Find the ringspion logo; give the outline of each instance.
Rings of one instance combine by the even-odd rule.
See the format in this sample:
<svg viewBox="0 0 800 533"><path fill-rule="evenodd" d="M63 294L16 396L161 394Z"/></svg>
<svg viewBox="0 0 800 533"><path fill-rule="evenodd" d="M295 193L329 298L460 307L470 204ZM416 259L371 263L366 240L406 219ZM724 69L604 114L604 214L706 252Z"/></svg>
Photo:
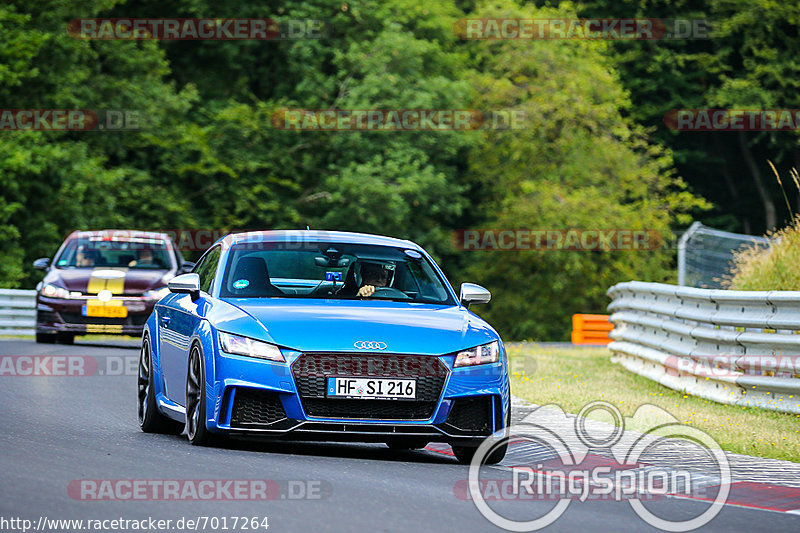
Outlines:
<svg viewBox="0 0 800 533"><path fill-rule="evenodd" d="M609 500L626 501L644 522L656 528L676 532L690 531L708 523L720 512L729 495L731 480L730 466L724 452L715 440L698 428L682 424L668 412L654 405L641 405L631 417L625 417L612 403L596 401L585 405L577 416L569 416L557 405L540 406L519 424L497 432L483 441L472 458L467 482L457 482L453 489L455 497L472 500L479 512L493 525L511 531L536 531L551 525L562 516L573 501ZM485 459L499 447L513 442L537 449L529 464L514 463L510 480L485 479L487 474L496 475L497 470L482 468ZM703 503L693 515L665 517L656 514L643 503L667 496L690 497ZM556 501L556 505L530 508L531 518L524 521L517 512L512 518L504 514L505 508L492 508L487 502L500 500L523 501ZM647 464L649 455L683 457L690 451L703 456L704 472L669 466L663 462ZM592 427L586 422L590 413L605 413L613 421L604 428ZM643 433L626 433L625 428L630 425L647 428Z"/></svg>

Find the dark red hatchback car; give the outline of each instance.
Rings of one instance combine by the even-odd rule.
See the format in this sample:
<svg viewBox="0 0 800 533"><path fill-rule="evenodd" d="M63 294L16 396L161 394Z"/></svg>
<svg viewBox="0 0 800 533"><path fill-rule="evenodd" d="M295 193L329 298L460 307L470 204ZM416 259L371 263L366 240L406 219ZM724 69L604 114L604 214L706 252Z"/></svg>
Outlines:
<svg viewBox="0 0 800 533"><path fill-rule="evenodd" d="M76 231L69 235L57 252L52 262L47 258L35 260L34 266L47 272L43 280L37 287L36 341L47 343L59 342L72 343L76 334L116 334L141 336L144 325L156 302L167 293L167 282L177 274L190 271L194 263L186 262L169 236L162 233L122 230L103 230L99 231Z"/></svg>

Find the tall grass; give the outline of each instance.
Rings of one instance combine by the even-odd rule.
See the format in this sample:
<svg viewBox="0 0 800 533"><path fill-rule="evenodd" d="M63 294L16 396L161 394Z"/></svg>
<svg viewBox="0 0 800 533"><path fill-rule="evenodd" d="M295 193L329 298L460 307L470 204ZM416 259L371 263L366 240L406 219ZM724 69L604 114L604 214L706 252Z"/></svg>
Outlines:
<svg viewBox="0 0 800 533"><path fill-rule="evenodd" d="M739 290L800 290L800 214L795 214L791 223L782 229L770 232L765 236L770 239L770 247L756 244L734 253L733 264L729 278L722 283L728 288ZM775 167L769 162L782 191L790 212L791 208L783 184ZM789 175L800 192L800 178L796 169L792 169Z"/></svg>
<svg viewBox="0 0 800 533"><path fill-rule="evenodd" d="M732 277L729 281L728 288L739 290L800 290L800 215L798 214L790 225L776 232L772 232L767 235L771 242L771 246L755 245L744 249L734 254L732 273Z"/></svg>

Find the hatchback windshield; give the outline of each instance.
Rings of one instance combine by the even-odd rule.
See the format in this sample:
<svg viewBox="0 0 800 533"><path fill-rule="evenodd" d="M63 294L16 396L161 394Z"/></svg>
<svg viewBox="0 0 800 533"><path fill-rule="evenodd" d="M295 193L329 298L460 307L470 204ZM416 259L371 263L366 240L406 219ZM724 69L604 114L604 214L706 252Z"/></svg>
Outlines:
<svg viewBox="0 0 800 533"><path fill-rule="evenodd" d="M146 238L138 239L115 239L109 240L102 237L78 238L70 240L56 262L57 268L91 268L102 267L144 269L171 269L170 255L164 240L150 239Z"/></svg>
<svg viewBox="0 0 800 533"><path fill-rule="evenodd" d="M281 297L343 299L381 299L454 305L453 299L431 264L416 250L373 245L322 243L296 245L280 243L245 243L233 246L229 256L220 293L222 297Z"/></svg>

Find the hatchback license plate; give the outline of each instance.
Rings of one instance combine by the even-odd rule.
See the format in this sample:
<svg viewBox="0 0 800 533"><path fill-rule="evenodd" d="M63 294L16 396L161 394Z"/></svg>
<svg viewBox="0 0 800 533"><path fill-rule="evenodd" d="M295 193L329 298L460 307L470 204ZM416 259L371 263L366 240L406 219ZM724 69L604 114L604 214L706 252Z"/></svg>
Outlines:
<svg viewBox="0 0 800 533"><path fill-rule="evenodd" d="M123 306L104 306L88 305L89 304L83 306L82 311L83 316L90 317L126 318L128 315L128 309Z"/></svg>

